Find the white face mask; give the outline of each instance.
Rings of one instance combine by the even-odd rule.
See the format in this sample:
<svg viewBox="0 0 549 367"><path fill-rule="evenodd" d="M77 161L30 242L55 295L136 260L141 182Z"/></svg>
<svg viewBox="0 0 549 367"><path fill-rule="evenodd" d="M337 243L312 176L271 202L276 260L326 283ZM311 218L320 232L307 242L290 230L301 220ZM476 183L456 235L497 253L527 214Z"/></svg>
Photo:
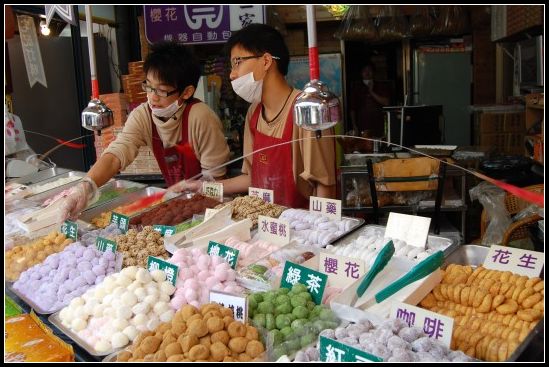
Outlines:
<svg viewBox="0 0 549 367"><path fill-rule="evenodd" d="M231 82L233 89L235 93L248 102L251 103L257 102L257 103L261 102L263 80L254 81L253 72L247 74L236 79Z"/></svg>
<svg viewBox="0 0 549 367"><path fill-rule="evenodd" d="M368 79L364 79L362 80L365 86L369 86L369 84L370 84L372 80Z"/></svg>
<svg viewBox="0 0 549 367"><path fill-rule="evenodd" d="M148 101L149 107L150 107L152 112L156 117L165 118L169 118L176 113L181 106L178 105L178 99L168 106L164 108L153 108L150 101Z"/></svg>

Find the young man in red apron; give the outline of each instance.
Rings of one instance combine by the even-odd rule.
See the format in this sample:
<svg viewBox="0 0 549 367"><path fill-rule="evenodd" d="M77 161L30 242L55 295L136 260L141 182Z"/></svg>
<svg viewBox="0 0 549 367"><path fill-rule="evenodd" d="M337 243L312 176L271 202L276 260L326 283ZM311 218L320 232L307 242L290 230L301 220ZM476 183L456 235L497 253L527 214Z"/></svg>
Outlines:
<svg viewBox="0 0 549 367"><path fill-rule="evenodd" d="M313 133L303 130L293 124L293 103L300 92L289 85L285 78L288 69L289 52L280 33L270 26L259 24L252 24L237 32L229 39L227 47L230 51L231 69L230 77L234 91L241 97L252 104L248 110L244 132L244 157L242 175L222 181L225 193L247 193L250 186L258 188L274 190L274 203L296 208L308 207L309 196L334 197L335 191L335 144L332 138L311 139L290 143L296 139L314 137ZM247 157L252 151L256 153Z"/></svg>
<svg viewBox="0 0 549 367"><path fill-rule="evenodd" d="M200 75L200 66L187 48L174 42L154 44L144 64L146 79L142 83L142 88L147 94L147 101L133 110L125 123L123 130L107 148L85 177L64 200L60 214L60 221L69 218L75 219L86 206L98 196L97 187L102 185L133 162L139 153L139 147L148 146L152 151L167 185L171 186L185 179L189 179L206 170L214 177L221 178L227 173L225 167L218 167L228 161L229 151L219 118L207 105L193 97Z"/></svg>

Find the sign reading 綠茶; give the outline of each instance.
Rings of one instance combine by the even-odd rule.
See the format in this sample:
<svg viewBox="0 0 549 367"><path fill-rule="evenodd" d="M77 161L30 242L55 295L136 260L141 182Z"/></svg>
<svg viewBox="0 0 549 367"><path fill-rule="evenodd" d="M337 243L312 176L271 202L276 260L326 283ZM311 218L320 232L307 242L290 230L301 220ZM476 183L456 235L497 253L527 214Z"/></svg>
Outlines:
<svg viewBox="0 0 549 367"><path fill-rule="evenodd" d="M330 219L335 220L341 220L341 200L331 199L327 198L323 198L311 196L310 199L310 212L320 214Z"/></svg>
<svg viewBox="0 0 549 367"><path fill-rule="evenodd" d="M394 302L392 305L390 317L400 319L406 322L410 327L415 326L423 329L423 330L429 337L440 341L448 347L450 346L453 330L453 319L449 317L401 302Z"/></svg>
<svg viewBox="0 0 549 367"><path fill-rule="evenodd" d="M327 282L327 275L300 265L287 261L286 261L280 284L280 288L287 288L291 289L295 284L299 283L306 286L314 301L317 305L321 304L323 295Z"/></svg>
<svg viewBox="0 0 549 367"><path fill-rule="evenodd" d="M531 251L518 248L514 248L492 245L484 261L483 266L488 269L504 271L510 271L517 274L532 277L537 277L539 276L544 265L544 254L539 252Z"/></svg>

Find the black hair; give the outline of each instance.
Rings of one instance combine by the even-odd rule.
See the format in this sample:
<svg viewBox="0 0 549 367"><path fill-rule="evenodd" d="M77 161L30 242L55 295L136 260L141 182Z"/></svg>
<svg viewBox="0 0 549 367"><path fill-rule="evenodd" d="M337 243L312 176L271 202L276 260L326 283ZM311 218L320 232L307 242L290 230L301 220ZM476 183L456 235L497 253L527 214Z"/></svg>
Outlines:
<svg viewBox="0 0 549 367"><path fill-rule="evenodd" d="M366 67L370 67L372 70L372 72L375 72L376 70L375 64L373 62L369 61L368 61L364 63L360 70L362 72Z"/></svg>
<svg viewBox="0 0 549 367"><path fill-rule="evenodd" d="M146 75L150 71L164 84L175 86L180 93L190 84L196 88L200 77L200 66L197 60L191 51L184 45L173 42L160 42L152 45L144 63L144 71Z"/></svg>
<svg viewBox="0 0 549 367"><path fill-rule="evenodd" d="M267 52L281 59L275 59L277 67L280 73L285 76L288 72L289 56L289 51L281 34L273 27L263 24L253 23L238 31L232 34L226 45L226 51L229 55L232 48L238 45L245 49L258 55Z"/></svg>

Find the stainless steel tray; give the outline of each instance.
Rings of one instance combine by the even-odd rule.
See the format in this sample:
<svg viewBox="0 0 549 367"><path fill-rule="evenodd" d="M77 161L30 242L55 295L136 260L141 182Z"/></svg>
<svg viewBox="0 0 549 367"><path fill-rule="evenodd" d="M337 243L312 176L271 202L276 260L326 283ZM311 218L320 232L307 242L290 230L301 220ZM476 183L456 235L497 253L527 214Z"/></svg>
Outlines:
<svg viewBox="0 0 549 367"><path fill-rule="evenodd" d="M66 168L54 167L56 168L51 168L44 170L25 176L19 178L15 178L7 181L7 183L17 183L22 184L28 186L50 178L72 171Z"/></svg>
<svg viewBox="0 0 549 367"><path fill-rule="evenodd" d="M431 250L436 251L440 250L444 252L444 256L446 257L453 253L459 246L459 243L447 238L433 235L428 235L426 248ZM336 243L332 244L335 246L348 244L352 242L361 236L366 235L372 231L373 231L377 234L379 233L383 236L386 227L379 225L367 225L362 227L360 231L355 230L353 234L345 237Z"/></svg>
<svg viewBox="0 0 549 367"><path fill-rule="evenodd" d="M100 195L110 190L123 189L139 188L141 189L147 186L144 184L126 180L116 180L107 183L98 189ZM97 201L96 203L90 205L87 209L90 209L107 203L118 198L130 194L128 193L122 193L122 194L114 198L102 201L102 202Z"/></svg>
<svg viewBox="0 0 549 367"><path fill-rule="evenodd" d="M86 173L77 171L72 171L44 180L36 184L30 186L29 189L32 189L38 186L50 183L63 178L75 177L79 177L79 179L69 183L64 184L48 190L35 194L33 194L26 198L28 200L36 203L40 203L51 197L72 186L79 182L81 178L85 177Z"/></svg>
<svg viewBox="0 0 549 367"><path fill-rule="evenodd" d="M87 352L91 355L100 357L115 353L123 348L112 349L106 352L99 352L77 335L77 333L68 328L64 326L59 317L59 312L53 314L48 317L48 321L56 327L62 332L70 338Z"/></svg>
<svg viewBox="0 0 549 367"><path fill-rule="evenodd" d="M342 216L342 219L346 219L355 222L355 224L348 232L344 233L340 236L329 242L330 245L333 245L340 240L350 235L356 231L364 225L365 221L365 219L361 218L350 217Z"/></svg>
<svg viewBox="0 0 549 367"><path fill-rule="evenodd" d="M488 247L477 245L461 245L452 253L446 258L442 267L444 268L451 264L468 265L474 267L476 267L484 263L484 261L489 251ZM532 341L534 338L539 337L543 338L544 318L541 318L534 328L506 361L516 361L521 355Z"/></svg>
<svg viewBox="0 0 549 367"><path fill-rule="evenodd" d="M44 310L37 305L36 304L36 303L17 291L13 286L15 282L6 282L6 287L12 292L16 295L28 305L37 313L39 314L46 315L52 314L58 310L49 311L45 310Z"/></svg>
<svg viewBox="0 0 549 367"><path fill-rule="evenodd" d="M167 192L167 190L161 188L153 187L147 187L143 189L135 192L133 192L128 194L117 198L103 204L87 210L83 212L79 218L79 220L87 223L91 223L91 220L99 216L105 212L111 211L117 207L127 205L160 192ZM178 194L168 193L167 196L168 200L174 197L179 196ZM147 208L142 211L138 213L140 213L150 208Z"/></svg>
<svg viewBox="0 0 549 367"><path fill-rule="evenodd" d="M165 201L154 206L150 207L131 217L130 221L130 225L135 227L135 224L133 224L131 219L132 219L138 216L146 213L150 211L168 203L168 202L173 200L188 199L192 198L195 194L196 193L185 192L183 193L175 194L173 195L178 195L172 197ZM185 221L177 224L173 226L175 226L179 225L185 222ZM196 213L196 215L205 214L203 213Z"/></svg>

